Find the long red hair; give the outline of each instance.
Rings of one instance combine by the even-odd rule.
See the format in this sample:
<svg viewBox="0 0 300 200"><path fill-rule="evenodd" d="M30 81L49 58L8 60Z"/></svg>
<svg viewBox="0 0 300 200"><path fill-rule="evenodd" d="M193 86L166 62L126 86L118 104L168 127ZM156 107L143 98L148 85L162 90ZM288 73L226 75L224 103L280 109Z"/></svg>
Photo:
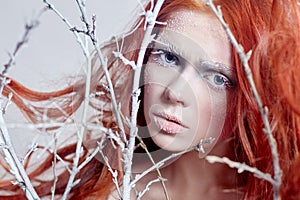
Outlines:
<svg viewBox="0 0 300 200"><path fill-rule="evenodd" d="M249 65L253 72L256 85L264 105L268 107L270 124L272 128L272 132L277 141L281 168L283 172L281 191L282 199L296 198L300 187L299 175L295 173L295 166L299 166L299 152L300 108L298 104L300 100L300 27L299 8L297 0L286 1L282 0L221 0L214 3L221 6L224 18L240 44L244 47L245 51L253 50ZM233 131L235 155L237 161L246 163L268 173L273 174L272 158L267 138L263 131L263 125L260 114L237 52L233 48L234 64L237 72L239 86L235 103L236 109L231 120L237 124L237 128ZM85 78L80 78L77 82L65 89L56 92L44 93L32 91L12 80L4 87L4 94L14 93L12 100L33 123L40 122L37 113L44 114L43 104L52 101L56 101L60 108L47 108L48 117L64 122L67 117L61 115L61 108L70 116L80 107L84 97ZM82 170L77 175L81 180L72 191L71 199L78 199L91 198L104 199L111 193L114 188L111 175L106 166L95 158ZM113 57L112 51L116 49L115 41L102 47L104 52L108 57L109 68L116 91L118 101L122 103L123 112L128 115L132 82L132 69ZM95 115L94 123L100 120L107 128L117 129L110 106L110 97L105 88L106 84L102 70L95 57L93 61L93 72L91 88L91 93L104 92L101 96L95 95L90 104L96 110L101 110L102 116ZM246 173L240 177L245 199L272 199L272 184ZM204 5L191 0L166 0L158 16L158 21L166 21L172 12L181 9L207 10L204 12L211 12ZM30 178L39 183L36 187L37 192L42 196L50 195L52 181L40 181L36 178L52 167L53 154L49 154L48 158L33 172L29 174ZM126 57L131 60L136 60L141 42L144 34L138 31L126 37L123 44ZM18 186L12 186L9 181L1 181L0 185L2 190L17 191L14 195L4 197L8 198L19 198L24 197L22 191L18 190ZM65 171L59 175L56 193L61 195L65 188L69 174ZM63 158L73 154L75 150L75 144L60 148L57 153ZM88 149L81 159L83 161ZM32 103L30 108L28 102ZM145 25L141 24L140 29Z"/></svg>

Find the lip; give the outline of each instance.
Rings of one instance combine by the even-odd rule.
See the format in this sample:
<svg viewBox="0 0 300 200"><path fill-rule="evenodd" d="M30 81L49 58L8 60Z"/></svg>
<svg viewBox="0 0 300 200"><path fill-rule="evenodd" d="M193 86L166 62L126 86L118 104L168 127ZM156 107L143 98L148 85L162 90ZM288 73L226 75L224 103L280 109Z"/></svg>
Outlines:
<svg viewBox="0 0 300 200"><path fill-rule="evenodd" d="M174 135L178 133L181 133L184 129L188 129L188 126L187 126L177 117L173 115L168 114L163 112L159 113L154 113L154 121L157 127L165 133L172 135Z"/></svg>

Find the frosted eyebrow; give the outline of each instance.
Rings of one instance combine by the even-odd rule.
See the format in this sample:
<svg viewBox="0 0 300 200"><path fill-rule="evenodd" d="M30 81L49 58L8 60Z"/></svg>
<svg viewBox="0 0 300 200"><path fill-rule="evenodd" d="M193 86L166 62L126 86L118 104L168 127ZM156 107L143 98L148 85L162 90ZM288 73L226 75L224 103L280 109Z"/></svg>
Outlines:
<svg viewBox="0 0 300 200"><path fill-rule="evenodd" d="M165 39L162 38L158 40L154 40L153 39L154 43L153 47L157 49L160 48L161 48L168 51L176 54L181 57L184 57L182 51L177 46Z"/></svg>
<svg viewBox="0 0 300 200"><path fill-rule="evenodd" d="M235 73L235 69L234 71L233 67L227 65L222 63L209 60L201 60L200 63L201 65L206 66L214 66L215 68L222 69L226 70L231 71L234 73Z"/></svg>
<svg viewBox="0 0 300 200"><path fill-rule="evenodd" d="M224 74L233 80L236 80L236 72L233 67L227 65L222 63L208 60L203 60L199 62L200 64L199 66L200 70L212 70L223 73Z"/></svg>

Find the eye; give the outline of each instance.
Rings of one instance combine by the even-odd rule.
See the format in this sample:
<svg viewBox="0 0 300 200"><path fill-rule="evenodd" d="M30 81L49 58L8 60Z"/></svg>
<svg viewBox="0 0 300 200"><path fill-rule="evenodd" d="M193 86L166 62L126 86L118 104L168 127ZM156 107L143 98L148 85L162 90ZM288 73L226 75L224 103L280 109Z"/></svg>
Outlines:
<svg viewBox="0 0 300 200"><path fill-rule="evenodd" d="M171 64L171 63L175 63L177 61L177 57L171 53L169 52L164 52L166 53L162 53L161 56L164 61L165 59L165 62Z"/></svg>
<svg viewBox="0 0 300 200"><path fill-rule="evenodd" d="M157 55L154 57L154 61L155 61L160 65L164 67L179 67L179 57L175 54L169 51L161 49L157 49L157 50L152 52L152 54Z"/></svg>
<svg viewBox="0 0 300 200"><path fill-rule="evenodd" d="M224 75L217 72L210 72L206 74L202 77L205 78L207 80L210 85L211 86L215 89L219 90L231 88L233 85L229 78Z"/></svg>
<svg viewBox="0 0 300 200"><path fill-rule="evenodd" d="M226 80L225 77L219 75L215 75L214 78L214 83L217 85L225 85L226 84Z"/></svg>

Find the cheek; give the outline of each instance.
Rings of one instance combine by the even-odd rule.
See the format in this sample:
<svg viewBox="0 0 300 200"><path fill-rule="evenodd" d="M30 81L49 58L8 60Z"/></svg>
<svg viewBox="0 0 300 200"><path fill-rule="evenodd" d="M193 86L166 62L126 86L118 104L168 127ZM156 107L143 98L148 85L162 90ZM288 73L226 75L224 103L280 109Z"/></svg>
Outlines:
<svg viewBox="0 0 300 200"><path fill-rule="evenodd" d="M191 119L193 115L196 120L194 123L195 129L193 144L196 145L203 139L212 137L216 142L222 134L224 129L227 114L227 93L225 92L215 91L205 84L202 83L202 87L197 89L196 87L193 91L197 94L196 97L196 103L193 110L193 114L190 115ZM214 145L209 145L207 149L209 151Z"/></svg>
<svg viewBox="0 0 300 200"><path fill-rule="evenodd" d="M149 114L150 114L152 109L154 109L162 106L160 106L161 102L160 103L161 96L163 92L163 88L157 84L154 84L148 83L144 85L144 101L142 106L144 106L144 114L147 125L148 124L150 123Z"/></svg>
<svg viewBox="0 0 300 200"><path fill-rule="evenodd" d="M227 92L223 91L225 92L213 92L210 94L211 98L211 108L210 106L211 114L211 119L208 131L211 137L215 138L216 141L222 136L225 129L226 124L227 112L227 104L228 106L227 97Z"/></svg>
<svg viewBox="0 0 300 200"><path fill-rule="evenodd" d="M194 145L198 144L199 140L203 138L209 137L209 133L208 131L210 123L211 125L212 113L212 105L211 98L209 92L209 91L206 87L200 86L204 83L198 85L198 86L195 91L194 89L195 98L195 102L192 110L190 110L194 113L190 113L189 117L190 115L191 120L194 120L194 124L195 130L194 128L195 134Z"/></svg>

